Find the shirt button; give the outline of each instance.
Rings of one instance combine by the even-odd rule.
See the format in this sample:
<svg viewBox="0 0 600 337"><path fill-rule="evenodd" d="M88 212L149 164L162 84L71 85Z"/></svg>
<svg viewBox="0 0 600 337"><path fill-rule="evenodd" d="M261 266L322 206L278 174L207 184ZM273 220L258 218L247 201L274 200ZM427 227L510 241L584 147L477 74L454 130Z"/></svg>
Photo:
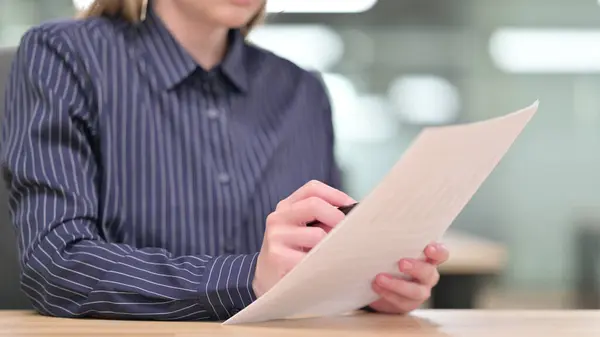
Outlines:
<svg viewBox="0 0 600 337"><path fill-rule="evenodd" d="M220 114L219 115L219 110L215 108L209 108L206 113L206 114L210 119L214 119L218 118Z"/></svg>
<svg viewBox="0 0 600 337"><path fill-rule="evenodd" d="M219 173L217 177L218 181L223 184L226 184L230 182L231 178L229 174L225 173Z"/></svg>

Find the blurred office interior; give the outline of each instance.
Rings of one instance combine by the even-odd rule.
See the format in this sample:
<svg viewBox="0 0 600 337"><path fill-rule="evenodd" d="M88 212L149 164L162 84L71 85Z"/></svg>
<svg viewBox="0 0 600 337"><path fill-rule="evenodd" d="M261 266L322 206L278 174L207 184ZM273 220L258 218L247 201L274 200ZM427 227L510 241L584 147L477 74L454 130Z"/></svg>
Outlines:
<svg viewBox="0 0 600 337"><path fill-rule="evenodd" d="M252 41L307 68L322 73L333 103L339 163L344 173L345 189L358 200L367 195L398 159L423 127L475 121L501 116L540 101L539 113L452 226L452 230L469 236L477 244L464 246L463 256L487 259L480 249L493 248L502 261L482 273L489 284L477 297L474 306L484 308L600 308L600 238L600 165L600 4L595 0L309 0L284 1L270 0L270 14L265 25L251 33ZM43 21L72 17L75 12L73 0L0 0L0 49L15 48L25 30ZM1 247L2 259L13 256L14 244L4 234ZM10 225L7 219L2 217L2 233L8 233Z"/></svg>

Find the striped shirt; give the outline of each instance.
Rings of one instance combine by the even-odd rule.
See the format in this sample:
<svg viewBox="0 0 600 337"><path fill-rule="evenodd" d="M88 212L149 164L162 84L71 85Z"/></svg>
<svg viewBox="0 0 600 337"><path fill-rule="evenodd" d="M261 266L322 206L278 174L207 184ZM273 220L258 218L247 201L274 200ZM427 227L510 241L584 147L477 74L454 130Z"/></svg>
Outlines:
<svg viewBox="0 0 600 337"><path fill-rule="evenodd" d="M134 25L117 18L97 18L44 23L29 30L23 37L9 78L2 135L2 164L10 195L11 216L17 234L22 272L22 288L38 312L51 316L162 320L225 320L255 300L251 285L264 231L265 219L279 201L310 180L320 180L337 187L340 181L334 163L333 132L330 107L325 89L318 77L271 53L248 44L237 30L230 31L227 55L219 66L209 71L202 69L179 45L151 8L145 21Z"/></svg>

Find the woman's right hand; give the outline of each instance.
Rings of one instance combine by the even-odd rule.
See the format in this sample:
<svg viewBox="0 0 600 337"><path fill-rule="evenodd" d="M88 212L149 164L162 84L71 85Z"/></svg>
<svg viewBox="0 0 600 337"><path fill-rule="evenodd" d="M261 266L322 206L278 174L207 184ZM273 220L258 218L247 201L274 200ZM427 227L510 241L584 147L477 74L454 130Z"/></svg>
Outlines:
<svg viewBox="0 0 600 337"><path fill-rule="evenodd" d="M252 286L257 297L262 296L296 265L307 253L310 249L317 245L326 235L328 231L339 223L346 216L337 207L356 203L353 199L344 193L318 181L311 181L297 190L288 197L278 203L276 210L267 217L265 234L258 258ZM321 222L319 226L309 227L305 225L315 220Z"/></svg>

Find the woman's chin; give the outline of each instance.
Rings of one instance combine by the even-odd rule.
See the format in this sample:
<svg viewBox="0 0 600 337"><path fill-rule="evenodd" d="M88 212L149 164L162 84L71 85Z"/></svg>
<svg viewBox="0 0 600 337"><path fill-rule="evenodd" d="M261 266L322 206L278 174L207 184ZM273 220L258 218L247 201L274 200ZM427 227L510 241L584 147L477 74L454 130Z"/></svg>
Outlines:
<svg viewBox="0 0 600 337"><path fill-rule="evenodd" d="M214 20L218 22L222 26L233 28L237 28L244 27L251 19L256 14L247 10L239 9L237 10L229 10L225 12L219 13L215 13Z"/></svg>

